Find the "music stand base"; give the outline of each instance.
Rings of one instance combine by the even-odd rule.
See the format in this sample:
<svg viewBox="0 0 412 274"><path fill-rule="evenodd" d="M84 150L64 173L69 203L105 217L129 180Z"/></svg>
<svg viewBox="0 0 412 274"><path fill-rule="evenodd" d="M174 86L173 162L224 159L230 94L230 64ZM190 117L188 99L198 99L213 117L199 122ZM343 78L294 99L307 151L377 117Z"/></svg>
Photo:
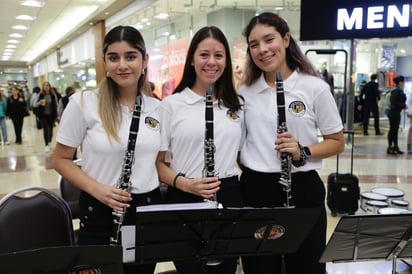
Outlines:
<svg viewBox="0 0 412 274"><path fill-rule="evenodd" d="M397 257L395 254L392 259L392 274L400 274L396 271Z"/></svg>

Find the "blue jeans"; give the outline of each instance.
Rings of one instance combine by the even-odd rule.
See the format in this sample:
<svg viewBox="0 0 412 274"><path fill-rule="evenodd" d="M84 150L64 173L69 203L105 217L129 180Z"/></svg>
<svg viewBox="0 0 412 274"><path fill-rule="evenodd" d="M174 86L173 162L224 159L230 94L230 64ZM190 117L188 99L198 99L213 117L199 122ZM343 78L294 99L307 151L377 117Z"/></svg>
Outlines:
<svg viewBox="0 0 412 274"><path fill-rule="evenodd" d="M4 142L8 142L7 127L6 129L5 117L0 117L0 126L2 134L2 137Z"/></svg>

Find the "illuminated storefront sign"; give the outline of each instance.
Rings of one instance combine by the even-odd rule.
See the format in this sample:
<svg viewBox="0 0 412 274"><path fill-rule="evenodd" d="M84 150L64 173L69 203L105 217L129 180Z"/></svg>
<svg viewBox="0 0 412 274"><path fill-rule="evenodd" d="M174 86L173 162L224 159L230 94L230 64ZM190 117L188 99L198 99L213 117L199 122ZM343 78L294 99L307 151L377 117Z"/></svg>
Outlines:
<svg viewBox="0 0 412 274"><path fill-rule="evenodd" d="M301 5L301 27L300 40L309 40L338 39L385 37L401 37L412 36L412 2L402 1L377 1L369 0L357 1L337 0L324 2L320 0L302 0ZM314 20L314 18L321 18L321 20Z"/></svg>

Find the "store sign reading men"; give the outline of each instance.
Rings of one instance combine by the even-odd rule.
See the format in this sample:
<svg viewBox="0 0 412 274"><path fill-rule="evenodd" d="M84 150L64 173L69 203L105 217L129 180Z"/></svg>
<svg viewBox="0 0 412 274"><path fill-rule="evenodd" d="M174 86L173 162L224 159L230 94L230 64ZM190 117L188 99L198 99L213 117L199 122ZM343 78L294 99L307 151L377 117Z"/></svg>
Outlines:
<svg viewBox="0 0 412 274"><path fill-rule="evenodd" d="M396 5L381 6L377 6L365 8L359 7L360 8L355 8L350 12L347 8L337 9L337 30L342 31L346 30L361 29L375 29L394 28L396 23L402 28L408 28L410 21L411 7L408 3L402 6L400 11ZM363 19L366 15L366 23L364 26L364 21Z"/></svg>
<svg viewBox="0 0 412 274"><path fill-rule="evenodd" d="M383 0L361 0L356 1L352 0L337 0L324 2L323 0L302 0L301 5L301 40L320 40L341 39L387 37L403 37L412 36L412 1L392 1L389 3ZM313 18L319 18L319 14L322 14L322 20L313 20Z"/></svg>

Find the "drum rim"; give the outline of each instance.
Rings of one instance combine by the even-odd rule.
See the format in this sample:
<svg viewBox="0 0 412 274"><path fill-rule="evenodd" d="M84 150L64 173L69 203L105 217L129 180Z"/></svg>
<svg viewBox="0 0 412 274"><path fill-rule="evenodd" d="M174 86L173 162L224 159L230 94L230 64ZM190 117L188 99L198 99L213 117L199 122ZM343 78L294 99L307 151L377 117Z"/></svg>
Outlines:
<svg viewBox="0 0 412 274"><path fill-rule="evenodd" d="M392 201L391 199L391 204L395 204L399 206L409 206L409 202L405 200L397 199L393 199Z"/></svg>
<svg viewBox="0 0 412 274"><path fill-rule="evenodd" d="M384 195L391 198L402 197L405 195L405 192L402 190L398 188L386 187L376 187L371 189L371 192L379 194ZM389 190L393 190L398 191L401 193L399 194L384 194L380 192L376 192L376 190L386 190L384 189Z"/></svg>
<svg viewBox="0 0 412 274"><path fill-rule="evenodd" d="M388 207L389 203L388 205L388 202L377 200L370 200L365 203L368 205L378 207ZM373 204L370 203L375 203Z"/></svg>
<svg viewBox="0 0 412 274"><path fill-rule="evenodd" d="M369 192L362 192L361 195L361 197L366 199L369 200L374 200L383 201L387 200L387 196L384 195L379 193ZM376 198L368 197L363 196L363 194L371 194L381 196L380 198Z"/></svg>
<svg viewBox="0 0 412 274"><path fill-rule="evenodd" d="M385 208L380 208L378 211L379 214L381 211L385 211L391 209L391 211L392 211L394 212L389 212L389 214L403 213L407 213L408 212L412 213L412 211L408 210L408 209L392 207L383 207Z"/></svg>

